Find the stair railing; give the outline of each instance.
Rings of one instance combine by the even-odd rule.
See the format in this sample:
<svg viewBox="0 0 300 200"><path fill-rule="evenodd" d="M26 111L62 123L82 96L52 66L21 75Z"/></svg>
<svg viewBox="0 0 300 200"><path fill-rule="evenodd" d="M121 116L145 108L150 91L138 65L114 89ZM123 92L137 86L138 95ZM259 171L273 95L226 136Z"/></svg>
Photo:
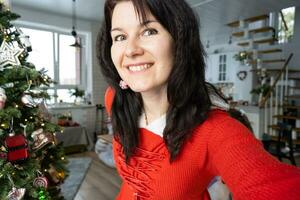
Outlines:
<svg viewBox="0 0 300 200"><path fill-rule="evenodd" d="M270 88L266 94L262 97L260 103L259 101L259 105L260 109L263 109L263 129L264 133L269 133L270 135L274 135L275 133L272 128L268 132L269 128L268 124L269 125L277 124L277 118L272 117L275 115L282 115L283 111L282 107L284 103L284 96L288 96L288 65L293 56L293 53L291 53L281 69L275 78L271 76L270 84ZM274 102L275 100L275 104L274 106Z"/></svg>

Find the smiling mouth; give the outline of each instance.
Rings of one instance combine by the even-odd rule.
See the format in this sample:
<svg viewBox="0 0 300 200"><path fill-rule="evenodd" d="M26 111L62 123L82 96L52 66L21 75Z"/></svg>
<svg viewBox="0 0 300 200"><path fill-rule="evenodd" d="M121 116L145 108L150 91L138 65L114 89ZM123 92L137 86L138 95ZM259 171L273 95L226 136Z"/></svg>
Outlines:
<svg viewBox="0 0 300 200"><path fill-rule="evenodd" d="M134 72L138 72L143 71L151 67L153 64L148 64L150 63L141 65L128 66L129 71Z"/></svg>

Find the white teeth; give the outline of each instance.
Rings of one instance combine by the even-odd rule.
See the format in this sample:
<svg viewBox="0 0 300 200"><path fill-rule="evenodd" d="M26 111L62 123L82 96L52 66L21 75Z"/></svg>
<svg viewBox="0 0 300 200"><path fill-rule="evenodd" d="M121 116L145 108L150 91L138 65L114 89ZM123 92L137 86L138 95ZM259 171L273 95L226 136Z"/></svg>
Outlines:
<svg viewBox="0 0 300 200"><path fill-rule="evenodd" d="M130 71L136 72L144 70L150 67L152 65L148 64L143 64L145 65L134 66L130 66L128 67Z"/></svg>

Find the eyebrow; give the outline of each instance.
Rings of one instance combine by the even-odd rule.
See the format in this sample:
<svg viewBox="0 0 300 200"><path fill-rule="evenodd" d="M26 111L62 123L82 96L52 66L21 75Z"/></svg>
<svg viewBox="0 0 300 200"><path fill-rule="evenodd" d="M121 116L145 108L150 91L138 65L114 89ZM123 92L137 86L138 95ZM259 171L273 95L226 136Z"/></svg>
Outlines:
<svg viewBox="0 0 300 200"><path fill-rule="evenodd" d="M154 20L148 20L140 24L140 27L146 26L151 23L158 23L158 21ZM121 28L117 27L110 30L112 31L109 32L118 31L123 31L123 29Z"/></svg>

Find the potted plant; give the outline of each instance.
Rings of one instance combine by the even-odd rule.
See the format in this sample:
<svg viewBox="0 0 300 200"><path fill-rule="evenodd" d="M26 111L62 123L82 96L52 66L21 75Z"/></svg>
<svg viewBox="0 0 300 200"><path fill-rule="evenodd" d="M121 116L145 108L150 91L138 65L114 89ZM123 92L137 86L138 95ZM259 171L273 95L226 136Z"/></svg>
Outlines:
<svg viewBox="0 0 300 200"><path fill-rule="evenodd" d="M71 96L75 96L75 100L74 103L77 104L79 104L82 100L83 95L84 97L85 91L80 89L77 87L71 91Z"/></svg>
<svg viewBox="0 0 300 200"><path fill-rule="evenodd" d="M257 100L258 100L257 104L258 103L261 101L261 97L262 98L267 95L267 94L271 88L271 86L267 84L263 84L251 90L250 93L258 97Z"/></svg>
<svg viewBox="0 0 300 200"><path fill-rule="evenodd" d="M241 51L234 55L234 59L237 61L238 61L243 65L247 64L246 65L248 66L251 65L252 57L252 53L250 52L245 51Z"/></svg>

